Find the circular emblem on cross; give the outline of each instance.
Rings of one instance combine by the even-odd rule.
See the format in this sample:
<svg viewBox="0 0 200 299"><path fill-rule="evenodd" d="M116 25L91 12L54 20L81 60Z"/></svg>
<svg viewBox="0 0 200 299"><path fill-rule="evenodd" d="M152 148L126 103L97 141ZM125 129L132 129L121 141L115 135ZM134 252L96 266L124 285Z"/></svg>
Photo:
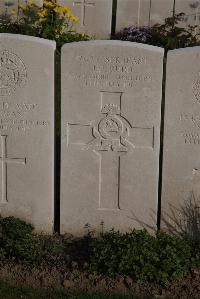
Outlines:
<svg viewBox="0 0 200 299"><path fill-rule="evenodd" d="M109 115L100 121L99 126L99 132L103 138L108 139L117 139L121 137L123 133L124 129L124 126L122 122L117 116L113 115Z"/></svg>
<svg viewBox="0 0 200 299"><path fill-rule="evenodd" d="M9 96L14 93L17 87L20 87L24 85L26 81L27 75L26 67L25 66L23 62L17 55L10 52L11 51L3 50L0 54L0 96Z"/></svg>

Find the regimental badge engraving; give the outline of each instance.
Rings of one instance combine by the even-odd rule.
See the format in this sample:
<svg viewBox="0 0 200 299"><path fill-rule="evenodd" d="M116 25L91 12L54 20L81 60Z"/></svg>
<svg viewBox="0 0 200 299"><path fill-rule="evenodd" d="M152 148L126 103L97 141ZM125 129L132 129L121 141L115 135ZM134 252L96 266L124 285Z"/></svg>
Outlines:
<svg viewBox="0 0 200 299"><path fill-rule="evenodd" d="M27 75L26 67L25 66L23 62L17 55L10 52L11 51L3 50L0 54L0 97L4 97L12 95L15 91L17 87L20 87L24 85L26 81Z"/></svg>
<svg viewBox="0 0 200 299"><path fill-rule="evenodd" d="M130 123L123 117L121 115L121 99L122 93L112 93L112 95L117 95L116 99L120 102L118 103L103 103L102 101L102 106L101 113L106 116L100 120L97 127L93 127L93 132L94 140L90 142L86 147L91 148L99 152L104 151L123 152L127 152L131 147L135 147L130 143L129 143L127 139L129 135L129 131L131 127ZM105 93L101 94L105 96Z"/></svg>

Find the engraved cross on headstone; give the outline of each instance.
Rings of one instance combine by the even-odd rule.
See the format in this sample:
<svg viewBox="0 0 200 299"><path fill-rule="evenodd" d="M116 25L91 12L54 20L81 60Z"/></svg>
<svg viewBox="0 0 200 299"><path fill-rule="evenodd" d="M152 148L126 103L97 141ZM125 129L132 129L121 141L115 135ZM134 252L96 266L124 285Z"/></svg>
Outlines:
<svg viewBox="0 0 200 299"><path fill-rule="evenodd" d="M144 149L153 149L154 145L154 128L132 127L129 121L121 114L122 94L121 92L101 92L101 116L96 125L92 126L89 124L67 123L67 131L68 145L82 146L82 150L93 150L97 155L99 159L99 209L108 210L120 210L120 177L121 157L134 149L135 148L140 147Z"/></svg>
<svg viewBox="0 0 200 299"><path fill-rule="evenodd" d="M86 8L89 7L94 7L95 5L95 3L93 2L86 2L89 0L82 0L78 1L74 1L73 3L74 7L75 5L80 6L81 6L82 11L81 16L81 24L82 26L86 26L85 18L86 16Z"/></svg>
<svg viewBox="0 0 200 299"><path fill-rule="evenodd" d="M0 159L1 164L2 182L2 196L0 202L1 203L6 203L8 202L7 197L7 164L15 163L16 164L21 164L25 165L26 163L26 158L8 158L7 155L7 144L6 140L7 136L3 135L1 135L1 143L2 153Z"/></svg>

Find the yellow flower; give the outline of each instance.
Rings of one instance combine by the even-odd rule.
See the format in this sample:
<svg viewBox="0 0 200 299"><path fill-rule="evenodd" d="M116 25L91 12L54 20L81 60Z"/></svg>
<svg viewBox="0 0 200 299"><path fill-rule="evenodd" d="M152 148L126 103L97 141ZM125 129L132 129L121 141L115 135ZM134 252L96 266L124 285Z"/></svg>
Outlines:
<svg viewBox="0 0 200 299"><path fill-rule="evenodd" d="M30 6L34 5L34 2L31 0L29 0L27 4Z"/></svg>
<svg viewBox="0 0 200 299"><path fill-rule="evenodd" d="M66 14L71 15L72 14L71 9L66 6L63 6L62 9L63 14Z"/></svg>
<svg viewBox="0 0 200 299"><path fill-rule="evenodd" d="M70 18L71 22L76 23L78 22L78 17L74 16L71 16Z"/></svg>
<svg viewBox="0 0 200 299"><path fill-rule="evenodd" d="M63 6L57 5L54 9L54 11L60 15L60 16L64 16L66 18L70 18L72 15L73 17L71 9L69 7L65 6Z"/></svg>
<svg viewBox="0 0 200 299"><path fill-rule="evenodd" d="M32 0L28 0L27 5L29 8L35 7L36 8L40 8L40 6L39 6Z"/></svg>
<svg viewBox="0 0 200 299"><path fill-rule="evenodd" d="M20 4L19 3L18 8L24 10L26 9L26 6L22 4Z"/></svg>
<svg viewBox="0 0 200 299"><path fill-rule="evenodd" d="M12 15L16 15L16 11L13 9L11 12Z"/></svg>
<svg viewBox="0 0 200 299"><path fill-rule="evenodd" d="M54 11L59 14L61 14L63 12L62 7L58 6L54 8Z"/></svg>
<svg viewBox="0 0 200 299"><path fill-rule="evenodd" d="M40 18L44 18L48 16L48 11L45 9L41 9L37 14Z"/></svg>
<svg viewBox="0 0 200 299"><path fill-rule="evenodd" d="M55 2L50 1L46 0L43 0L43 3L45 7L50 8L54 8L55 6Z"/></svg>

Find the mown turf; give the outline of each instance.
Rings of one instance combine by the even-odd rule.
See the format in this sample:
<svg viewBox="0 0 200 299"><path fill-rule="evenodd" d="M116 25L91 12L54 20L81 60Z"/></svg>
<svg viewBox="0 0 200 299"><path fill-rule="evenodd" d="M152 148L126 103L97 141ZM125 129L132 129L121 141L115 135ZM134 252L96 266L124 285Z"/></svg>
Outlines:
<svg viewBox="0 0 200 299"><path fill-rule="evenodd" d="M150 299L154 297L140 297L132 295L131 296L125 295L111 295L105 294L107 295L99 294L74 294L64 291L55 290L35 289L28 287L22 287L12 286L9 284L4 282L0 282L0 299Z"/></svg>

